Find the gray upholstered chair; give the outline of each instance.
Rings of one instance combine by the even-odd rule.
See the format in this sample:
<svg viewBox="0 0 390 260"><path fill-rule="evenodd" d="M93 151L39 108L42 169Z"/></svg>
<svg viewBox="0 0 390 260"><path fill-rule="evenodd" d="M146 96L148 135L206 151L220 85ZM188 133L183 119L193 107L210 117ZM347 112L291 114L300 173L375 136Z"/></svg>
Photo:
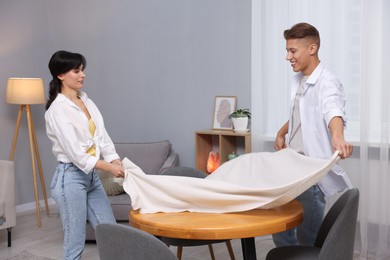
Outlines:
<svg viewBox="0 0 390 260"><path fill-rule="evenodd" d="M359 199L359 192L357 188L353 188L353 189L346 191L334 204L326 215L318 232L314 246L287 246L277 247L269 251L265 260L294 259L303 259L307 260L314 259L329 260L327 259L338 260L352 260L353 258L355 236Z"/></svg>
<svg viewBox="0 0 390 260"><path fill-rule="evenodd" d="M213 248L211 244L225 242L231 259L234 260L235 258L233 250L231 245L230 240L201 240L179 239L175 238L161 237L161 240L169 246L177 246L177 258L181 260L183 247L194 246L208 245L210 253L212 259L215 259ZM186 167L175 167L166 170L162 175L181 176L197 178L205 178L207 175L201 171L194 168Z"/></svg>
<svg viewBox="0 0 390 260"><path fill-rule="evenodd" d="M176 256L169 249L166 245L157 238L150 234L132 227L119 224L113 224L103 223L96 226L96 239L99 255L101 260L128 260L126 259L141 260L153 259L156 260L177 260Z"/></svg>
<svg viewBox="0 0 390 260"><path fill-rule="evenodd" d="M16 218L15 195L15 186L14 165L13 161L0 160L0 230L7 229L8 235L8 247L12 246L11 245L11 233L12 227L16 226Z"/></svg>

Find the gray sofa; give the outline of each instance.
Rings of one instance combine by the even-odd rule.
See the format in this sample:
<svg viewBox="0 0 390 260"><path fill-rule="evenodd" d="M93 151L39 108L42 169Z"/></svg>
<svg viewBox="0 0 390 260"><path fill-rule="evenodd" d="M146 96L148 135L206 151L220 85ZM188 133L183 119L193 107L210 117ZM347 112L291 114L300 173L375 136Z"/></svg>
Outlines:
<svg viewBox="0 0 390 260"><path fill-rule="evenodd" d="M115 143L116 151L122 159L126 157L140 167L146 174L159 175L168 169L179 165L179 155L172 150L171 143L167 140L162 141L143 143ZM101 173L100 177L103 185L106 191L113 210L114 215L118 223L129 224L129 212L131 209L131 201L129 195L120 191L116 191L116 187L111 187L118 184L107 181L106 178L112 178L107 174ZM87 222L86 238L87 242L95 241L95 233L91 225Z"/></svg>

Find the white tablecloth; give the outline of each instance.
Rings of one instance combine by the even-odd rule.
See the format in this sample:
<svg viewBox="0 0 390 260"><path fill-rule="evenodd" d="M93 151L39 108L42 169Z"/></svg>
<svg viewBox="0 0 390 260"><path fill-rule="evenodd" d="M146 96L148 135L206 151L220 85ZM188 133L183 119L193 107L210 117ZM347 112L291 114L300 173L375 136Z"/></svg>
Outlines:
<svg viewBox="0 0 390 260"><path fill-rule="evenodd" d="M280 151L271 153L267 152L245 154L223 164L214 172L204 179L175 176L147 175L136 165L126 158L122 162L125 168L126 172L123 182L124 190L130 195L133 209L140 209L140 213L171 212L179 212L184 211L218 213L244 211L259 208L266 209L282 205L287 203L318 182L320 178L324 176L339 159L337 151L330 160L314 159L299 154L288 148Z"/></svg>

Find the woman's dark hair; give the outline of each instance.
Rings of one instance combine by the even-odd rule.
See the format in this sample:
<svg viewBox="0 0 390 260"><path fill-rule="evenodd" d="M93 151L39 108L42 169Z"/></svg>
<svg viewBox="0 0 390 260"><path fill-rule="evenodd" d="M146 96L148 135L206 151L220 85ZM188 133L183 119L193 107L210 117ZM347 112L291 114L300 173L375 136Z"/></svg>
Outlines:
<svg viewBox="0 0 390 260"><path fill-rule="evenodd" d="M61 91L62 83L58 76L69 71L73 69L78 69L82 64L84 70L86 66L86 60L83 55L77 53L73 53L61 50L54 53L51 58L48 65L51 74L53 78L50 83L49 92L49 99L46 105L46 110L48 109L57 96Z"/></svg>

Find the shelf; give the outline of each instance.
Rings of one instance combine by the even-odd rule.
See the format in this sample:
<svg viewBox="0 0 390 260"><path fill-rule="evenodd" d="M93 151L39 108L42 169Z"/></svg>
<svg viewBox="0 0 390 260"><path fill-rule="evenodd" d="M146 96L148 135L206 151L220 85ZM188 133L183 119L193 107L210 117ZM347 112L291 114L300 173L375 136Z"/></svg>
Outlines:
<svg viewBox="0 0 390 260"><path fill-rule="evenodd" d="M218 144L218 151L220 154L221 160L221 164L227 161L228 155L234 151L237 152L238 146L238 142L243 142L243 153L251 153L251 132L241 133L237 133L232 130L206 130L195 132L195 140L196 150L195 157L196 168L206 173L207 173L207 160L209 152L213 150L213 141L216 141Z"/></svg>

